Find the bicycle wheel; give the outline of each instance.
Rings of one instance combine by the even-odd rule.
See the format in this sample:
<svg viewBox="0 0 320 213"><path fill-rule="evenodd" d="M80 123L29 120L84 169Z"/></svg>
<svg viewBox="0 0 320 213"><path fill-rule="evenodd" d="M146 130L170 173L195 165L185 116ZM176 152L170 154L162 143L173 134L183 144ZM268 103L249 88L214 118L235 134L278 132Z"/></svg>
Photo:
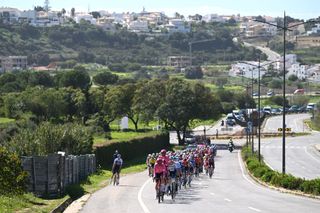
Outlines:
<svg viewBox="0 0 320 213"><path fill-rule="evenodd" d="M174 200L176 188L175 190L175 184L176 183L172 182L171 187L171 196L172 200Z"/></svg>

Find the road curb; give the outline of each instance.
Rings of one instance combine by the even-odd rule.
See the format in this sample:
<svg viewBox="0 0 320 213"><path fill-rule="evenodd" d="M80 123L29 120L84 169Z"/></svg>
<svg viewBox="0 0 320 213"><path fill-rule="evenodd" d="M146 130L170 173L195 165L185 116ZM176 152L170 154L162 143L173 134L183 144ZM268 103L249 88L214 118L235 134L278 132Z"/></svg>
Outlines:
<svg viewBox="0 0 320 213"><path fill-rule="evenodd" d="M248 174L251 178L253 180L257 183L261 185L270 189L278 191L282 193L291 194L303 197L311 198L315 199L320 200L320 196L313 195L304 193L300 191L290 190L280 187L276 187L272 185L268 184L253 176L249 170L248 170L246 162L243 160L242 153L241 155L241 159L243 163Z"/></svg>
<svg viewBox="0 0 320 213"><path fill-rule="evenodd" d="M83 207L89 199L91 197L92 193L87 193L89 194L86 194L69 204L65 210L64 213L76 213L80 212Z"/></svg>
<svg viewBox="0 0 320 213"><path fill-rule="evenodd" d="M59 204L56 208L51 211L50 213L59 213L64 212L64 210L74 201L70 198L68 198L68 199Z"/></svg>

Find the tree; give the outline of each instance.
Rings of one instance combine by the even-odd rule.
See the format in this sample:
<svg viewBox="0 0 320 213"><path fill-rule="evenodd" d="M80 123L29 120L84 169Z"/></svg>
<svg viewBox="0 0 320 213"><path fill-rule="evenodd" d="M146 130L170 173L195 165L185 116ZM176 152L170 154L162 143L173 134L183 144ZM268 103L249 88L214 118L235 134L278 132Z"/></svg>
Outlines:
<svg viewBox="0 0 320 213"><path fill-rule="evenodd" d="M55 76L55 79L57 83L60 87L66 87L79 88L83 90L87 90L91 85L91 82L89 74L86 71L82 70L71 70L73 71L69 71L62 73L61 73Z"/></svg>
<svg viewBox="0 0 320 213"><path fill-rule="evenodd" d="M188 79L202 79L203 77L203 73L201 67L197 66L195 67L190 67L186 68L185 73L185 77Z"/></svg>
<svg viewBox="0 0 320 213"><path fill-rule="evenodd" d="M30 74L29 84L32 86L36 86L38 85L46 87L52 87L54 85L54 81L52 76L48 73L44 72L34 72Z"/></svg>
<svg viewBox="0 0 320 213"><path fill-rule="evenodd" d="M112 112L111 114L115 115L119 118L126 116L133 122L136 132L138 129L138 124L140 117L139 118L140 115L133 106L135 92L136 90L136 84L132 84L128 83L130 84L120 85L112 88L108 94L107 99L109 102L109 108Z"/></svg>
<svg viewBox="0 0 320 213"><path fill-rule="evenodd" d="M95 11L94 11L90 13L95 19L97 19L101 17L101 14L99 12Z"/></svg>
<svg viewBox="0 0 320 213"><path fill-rule="evenodd" d="M27 182L28 176L27 172L23 171L21 164L21 161L18 155L10 152L4 147L0 145L0 160L1 158L0 165L0 195L5 195L22 194L26 192L27 190L26 186Z"/></svg>
<svg viewBox="0 0 320 213"><path fill-rule="evenodd" d="M190 125L191 121L198 118L201 119L205 118L214 117L220 113L221 107L217 99L213 97L209 90L205 89L201 84L197 84L193 87L188 83L180 79L172 79L167 81L166 86L166 90L164 100L158 108L157 111L157 115L167 126L176 131L178 137L179 145L183 145L184 143L187 129Z"/></svg>
<svg viewBox="0 0 320 213"><path fill-rule="evenodd" d="M273 79L271 82L270 81L268 86L273 89L281 89L282 87L282 81L279 79Z"/></svg>
<svg viewBox="0 0 320 213"><path fill-rule="evenodd" d="M66 13L66 11L63 7L61 11L62 16L64 16Z"/></svg>
<svg viewBox="0 0 320 213"><path fill-rule="evenodd" d="M298 77L295 75L293 74L289 76L288 79L288 80L293 81L293 82L298 80Z"/></svg>
<svg viewBox="0 0 320 213"><path fill-rule="evenodd" d="M157 79L158 80L153 80L141 83L141 86L139 86L135 93L134 98L134 109L140 113L141 120L147 123L155 119L157 110L159 106L163 103L166 92L165 87L165 82Z"/></svg>
<svg viewBox="0 0 320 213"><path fill-rule="evenodd" d="M91 107L92 113L96 115L95 116L97 119L97 125L101 127L102 127L105 132L110 131L110 123L115 120L118 115L118 111L111 108L113 99L112 90L110 91L105 87L100 87L90 90L90 95L89 97L92 108Z"/></svg>
<svg viewBox="0 0 320 213"><path fill-rule="evenodd" d="M117 82L119 78L118 75L113 74L110 72L104 71L106 72L99 73L93 77L93 81L95 84L102 85L106 86L106 85L118 83Z"/></svg>
<svg viewBox="0 0 320 213"><path fill-rule="evenodd" d="M71 16L74 17L75 15L75 8L72 8L71 11Z"/></svg>

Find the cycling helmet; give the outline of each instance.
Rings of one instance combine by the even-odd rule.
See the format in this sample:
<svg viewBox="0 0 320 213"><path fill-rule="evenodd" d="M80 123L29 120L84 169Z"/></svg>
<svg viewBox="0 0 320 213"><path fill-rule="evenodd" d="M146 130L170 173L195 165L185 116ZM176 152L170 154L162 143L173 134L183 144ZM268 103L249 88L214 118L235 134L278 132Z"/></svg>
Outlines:
<svg viewBox="0 0 320 213"><path fill-rule="evenodd" d="M120 158L121 158L121 154L118 154L117 157Z"/></svg>
<svg viewBox="0 0 320 213"><path fill-rule="evenodd" d="M161 154L166 154L166 150L164 149L162 149L161 152Z"/></svg>

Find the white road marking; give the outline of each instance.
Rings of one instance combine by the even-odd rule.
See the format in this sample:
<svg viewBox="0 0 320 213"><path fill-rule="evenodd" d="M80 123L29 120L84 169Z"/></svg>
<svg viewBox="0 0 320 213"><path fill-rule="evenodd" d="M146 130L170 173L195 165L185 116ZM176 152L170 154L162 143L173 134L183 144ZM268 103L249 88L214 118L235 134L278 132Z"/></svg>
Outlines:
<svg viewBox="0 0 320 213"><path fill-rule="evenodd" d="M211 193L209 194L214 196L215 194L216 193Z"/></svg>
<svg viewBox="0 0 320 213"><path fill-rule="evenodd" d="M304 149L306 153L307 154L312 158L317 161L320 162L320 160L316 158L307 151L307 147L304 147Z"/></svg>
<svg viewBox="0 0 320 213"><path fill-rule="evenodd" d="M140 204L140 205L142 208L144 213L150 213L150 212L144 203L142 199L142 193L145 187L152 179L150 177L142 186L139 191L138 194L138 200Z"/></svg>
<svg viewBox="0 0 320 213"><path fill-rule="evenodd" d="M268 162L264 160L264 162L270 169L275 170Z"/></svg>
<svg viewBox="0 0 320 213"><path fill-rule="evenodd" d="M231 200L227 198L224 199L224 200L229 202L233 201Z"/></svg>
<svg viewBox="0 0 320 213"><path fill-rule="evenodd" d="M240 151L238 153L238 159L241 171L243 178L253 185L256 186L256 184L252 182L252 181L248 179L244 172L243 166L242 165Z"/></svg>
<svg viewBox="0 0 320 213"><path fill-rule="evenodd" d="M251 207L248 207L249 209L257 212L261 212L261 210Z"/></svg>

